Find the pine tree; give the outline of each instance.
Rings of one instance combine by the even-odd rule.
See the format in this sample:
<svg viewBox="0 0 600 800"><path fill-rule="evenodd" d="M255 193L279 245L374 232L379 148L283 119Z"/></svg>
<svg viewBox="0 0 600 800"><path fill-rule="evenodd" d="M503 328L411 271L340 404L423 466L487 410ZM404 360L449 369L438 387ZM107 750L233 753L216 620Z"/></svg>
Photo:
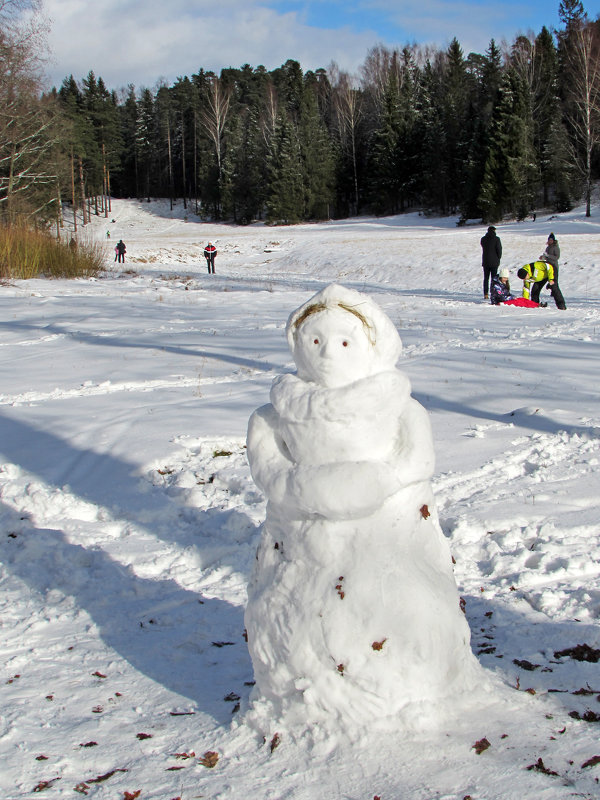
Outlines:
<svg viewBox="0 0 600 800"><path fill-rule="evenodd" d="M308 219L329 219L331 204L333 200L334 170L333 152L329 135L321 118L314 84L309 75L304 88L301 104L298 131L303 168L304 200L304 209L303 218Z"/></svg>
<svg viewBox="0 0 600 800"><path fill-rule="evenodd" d="M295 127L284 110L278 114L275 132L267 162L268 172L267 221L273 223L298 223L303 217L304 209L303 169L299 142Z"/></svg>
<svg viewBox="0 0 600 800"><path fill-rule="evenodd" d="M175 197L175 179L173 161L173 148L175 119L173 98L167 86L163 85L157 91L155 101L155 109L159 138L159 146L157 150L159 161L159 167L162 186L166 188L166 193L169 197L171 210L173 206Z"/></svg>
<svg viewBox="0 0 600 800"><path fill-rule="evenodd" d="M480 217L481 213L477 202L483 181L486 162L489 154L490 142L490 129L493 111L497 101L498 92L502 77L502 60L500 51L493 38L484 56L469 54L467 69L473 86L469 102L469 109L467 113L467 136L469 140L468 153L464 164L465 180L461 204L461 221Z"/></svg>
<svg viewBox="0 0 600 800"><path fill-rule="evenodd" d="M441 208L444 213L454 213L460 206L465 193L466 177L464 167L468 157L470 137L469 100L470 92L469 79L462 50L456 37L451 43L446 53L446 62L442 80L442 123L445 133L444 141L445 147L443 155L443 181L444 191Z"/></svg>
<svg viewBox="0 0 600 800"><path fill-rule="evenodd" d="M138 104L134 84L129 84L125 103L118 107L122 140L124 144L121 153L121 170L116 182L113 178L112 184L118 194L122 196L134 196L139 198L141 194L140 173L136 140L138 125Z"/></svg>
<svg viewBox="0 0 600 800"><path fill-rule="evenodd" d="M435 68L428 60L421 76L421 116L422 124L421 145L421 169L422 179L421 194L425 208L439 210L447 206L447 179L445 159L445 154L447 150L446 133L443 123L443 116L441 67Z"/></svg>
<svg viewBox="0 0 600 800"><path fill-rule="evenodd" d="M232 144L230 151L232 155L232 174L230 184L231 188L225 204L225 212L233 217L234 222L247 224L260 215L265 201L265 185L263 165L266 158L258 117L258 110L253 107L234 117L235 125L231 132Z"/></svg>
<svg viewBox="0 0 600 800"><path fill-rule="evenodd" d="M390 70L379 108L379 125L374 134L370 148L369 171L369 193L373 206L377 213L397 213L400 206L401 182L398 158L399 154L400 126L399 91L398 82L395 70Z"/></svg>
<svg viewBox="0 0 600 800"><path fill-rule="evenodd" d="M138 196L145 195L149 203L153 187L158 194L158 185L152 183L157 171L155 167L156 157L156 143L154 98L150 89L144 89L137 105L137 112L135 138L135 151L138 168L139 191Z"/></svg>
<svg viewBox="0 0 600 800"><path fill-rule="evenodd" d="M498 221L506 212L519 219L524 218L531 209L536 187L535 154L533 144L533 124L528 92L521 77L512 66L506 72L499 91L499 99L493 115L490 150L486 161L484 177L478 202L485 221Z"/></svg>

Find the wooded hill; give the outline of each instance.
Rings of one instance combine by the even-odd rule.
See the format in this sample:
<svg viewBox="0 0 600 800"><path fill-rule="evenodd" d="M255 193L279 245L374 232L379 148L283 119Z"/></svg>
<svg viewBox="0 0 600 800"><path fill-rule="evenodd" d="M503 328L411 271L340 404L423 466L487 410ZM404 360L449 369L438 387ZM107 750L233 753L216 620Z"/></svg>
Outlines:
<svg viewBox="0 0 600 800"><path fill-rule="evenodd" d="M589 205L592 184L600 169L600 20L589 20L580 0L560 0L561 30L519 37L501 49L493 39L484 54L464 54L456 37L445 52L412 45L396 50L377 45L368 54L356 77L335 67L304 72L298 62L290 60L275 70L249 66L223 69L219 75L204 70L152 89L110 91L92 71L81 82L69 75L59 88L41 95L35 81L26 81L29 67L24 65L21 84L15 85L15 70L0 69L0 100L19 98L0 120L0 208L6 213L34 213L57 218L62 200L79 206L83 223L88 213L109 213L110 196L181 198L190 211L208 218L247 223L257 218L281 224L368 213L391 214L410 209L494 221L506 216L522 218L540 205L564 212L583 197Z"/></svg>

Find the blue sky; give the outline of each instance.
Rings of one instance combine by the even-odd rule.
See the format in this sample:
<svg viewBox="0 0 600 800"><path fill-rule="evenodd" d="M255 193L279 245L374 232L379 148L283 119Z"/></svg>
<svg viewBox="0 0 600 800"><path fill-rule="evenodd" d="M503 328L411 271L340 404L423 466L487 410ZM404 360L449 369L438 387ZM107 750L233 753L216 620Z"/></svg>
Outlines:
<svg viewBox="0 0 600 800"><path fill-rule="evenodd" d="M59 85L71 72L78 80L92 69L113 89L130 84L153 88L161 77L168 82L202 68L218 72L222 67L262 64L270 70L291 58L299 61L304 70L328 66L333 60L342 69L356 73L371 48L379 44L395 47L413 42L445 48L455 36L465 52L485 52L491 39L511 43L517 34L559 27L558 0L497 1L485 0L306 0L106 0L95 4L86 0L44 0L45 12L51 23L49 39L54 58L48 69L50 84ZM590 19L600 15L600 0L583 2Z"/></svg>

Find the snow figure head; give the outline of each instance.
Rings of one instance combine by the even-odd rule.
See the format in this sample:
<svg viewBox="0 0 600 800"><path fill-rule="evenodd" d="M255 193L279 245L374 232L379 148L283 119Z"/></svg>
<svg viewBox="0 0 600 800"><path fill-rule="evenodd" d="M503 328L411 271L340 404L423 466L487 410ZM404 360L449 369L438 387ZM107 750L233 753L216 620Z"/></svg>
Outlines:
<svg viewBox="0 0 600 800"><path fill-rule="evenodd" d="M287 335L290 348L296 363L299 377L330 389L340 387L382 371L393 369L401 351L401 340L392 322L372 300L356 291L335 284L331 284L311 298L308 302L291 314L287 324Z"/></svg>

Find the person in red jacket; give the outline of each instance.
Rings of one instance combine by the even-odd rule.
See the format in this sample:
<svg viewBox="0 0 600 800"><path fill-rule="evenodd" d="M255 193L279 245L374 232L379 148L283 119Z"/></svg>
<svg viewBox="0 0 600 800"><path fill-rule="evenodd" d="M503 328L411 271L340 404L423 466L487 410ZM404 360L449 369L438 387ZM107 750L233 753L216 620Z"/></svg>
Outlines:
<svg viewBox="0 0 600 800"><path fill-rule="evenodd" d="M208 274L215 274L215 259L217 255L217 251L214 245L209 241L204 250L204 256L207 262Z"/></svg>

